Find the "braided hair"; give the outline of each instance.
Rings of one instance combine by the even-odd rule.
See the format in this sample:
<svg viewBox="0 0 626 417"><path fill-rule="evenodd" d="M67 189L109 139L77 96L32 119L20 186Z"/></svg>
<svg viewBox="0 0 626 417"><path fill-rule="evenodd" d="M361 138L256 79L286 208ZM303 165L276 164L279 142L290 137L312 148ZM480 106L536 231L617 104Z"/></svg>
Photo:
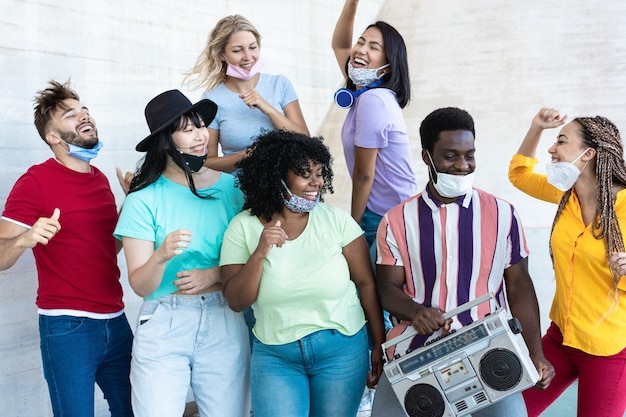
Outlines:
<svg viewBox="0 0 626 417"><path fill-rule="evenodd" d="M596 215L592 224L592 233L595 239L603 239L607 261L613 252L624 252L625 248L620 226L614 208L614 197L612 191L613 183L626 187L626 167L623 157L623 146L618 128L608 119L601 116L594 117L580 117L573 120L580 126L580 131L584 145L596 151L596 176L598 188ZM564 195L559 204L552 226L551 235L554 230L555 225L563 210L574 188L570 188ZM617 296L617 287L620 277L609 267L613 281L613 296Z"/></svg>

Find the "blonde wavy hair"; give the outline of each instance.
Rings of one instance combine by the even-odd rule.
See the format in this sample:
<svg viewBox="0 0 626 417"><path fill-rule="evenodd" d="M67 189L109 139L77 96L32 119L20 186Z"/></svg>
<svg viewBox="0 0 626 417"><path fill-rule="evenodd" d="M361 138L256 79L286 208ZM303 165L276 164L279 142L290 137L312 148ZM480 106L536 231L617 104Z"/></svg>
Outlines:
<svg viewBox="0 0 626 417"><path fill-rule="evenodd" d="M195 88L202 88L206 90L211 90L226 79L226 64L222 58L227 44L234 33L241 31L249 31L255 36L259 49L261 45L261 35L253 25L243 16L237 14L224 17L219 20L215 26L210 32L207 39L206 45L197 59L193 68L184 74L183 84L187 84Z"/></svg>

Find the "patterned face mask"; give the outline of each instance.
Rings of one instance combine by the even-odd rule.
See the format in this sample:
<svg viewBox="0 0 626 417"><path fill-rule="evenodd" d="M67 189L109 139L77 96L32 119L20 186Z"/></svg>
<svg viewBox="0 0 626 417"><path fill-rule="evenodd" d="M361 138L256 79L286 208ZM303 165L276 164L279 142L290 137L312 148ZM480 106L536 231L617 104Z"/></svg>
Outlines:
<svg viewBox="0 0 626 417"><path fill-rule="evenodd" d="M379 79L383 77L384 73L378 74L378 70L379 71L390 66L390 64L386 64L380 67L376 68L354 68L350 62L348 62L348 75L351 80L356 86L360 87L368 85Z"/></svg>
<svg viewBox="0 0 626 417"><path fill-rule="evenodd" d="M285 206L291 211L297 213L307 213L313 210L319 201L320 195L319 193L316 200L310 200L293 194L282 180L280 181L290 196L290 200L283 199Z"/></svg>

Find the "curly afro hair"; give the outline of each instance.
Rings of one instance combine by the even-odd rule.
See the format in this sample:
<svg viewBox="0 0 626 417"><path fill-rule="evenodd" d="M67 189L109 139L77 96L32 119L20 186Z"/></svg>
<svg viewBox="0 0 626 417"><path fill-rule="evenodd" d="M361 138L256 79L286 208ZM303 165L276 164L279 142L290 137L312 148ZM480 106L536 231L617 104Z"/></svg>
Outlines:
<svg viewBox="0 0 626 417"><path fill-rule="evenodd" d="M324 184L320 192L320 201L323 201L323 196L326 191L333 193L332 183L333 173L331 166L332 159L328 148L323 142L323 137L309 137L302 134L284 130L277 130L268 132L258 137L252 145L246 151L247 156L236 165L239 169L238 178L239 186L245 196L244 209L250 209L252 215L262 216L269 222L272 218L272 214L281 211L284 205L284 188L280 180L287 182L288 172L292 171L299 176L311 172L311 165L321 165Z"/></svg>

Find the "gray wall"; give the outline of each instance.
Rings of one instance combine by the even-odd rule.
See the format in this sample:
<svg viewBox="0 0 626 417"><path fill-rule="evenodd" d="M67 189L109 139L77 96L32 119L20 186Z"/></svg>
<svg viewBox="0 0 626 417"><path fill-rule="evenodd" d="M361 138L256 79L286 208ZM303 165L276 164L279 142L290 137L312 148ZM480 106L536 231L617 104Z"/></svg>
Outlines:
<svg viewBox="0 0 626 417"><path fill-rule="evenodd" d="M105 147L94 163L108 175L119 204L124 200L114 173L115 165L132 171L140 155L132 150L137 141L147 134L143 113L145 102L165 89L180 88L195 102L202 92L181 88L182 73L192 65L214 23L225 14L240 13L252 20L263 36L263 53L267 72L286 74L295 85L310 130L327 138L335 157L336 193L327 201L348 209L350 188L338 137L345 112L332 105L332 94L342 81L330 47L331 32L343 3L339 0L292 1L212 0L203 2L152 0L65 2L53 0L0 0L0 209L15 179L30 166L51 156L49 149L38 137L32 123L32 96L51 79L70 79L95 118ZM378 16L396 26L408 44L414 99L404 112L414 144L414 161L421 187L426 181L426 170L419 156L418 123L436 107L457 106L469 110L477 121L477 186L502 196L516 205L527 228L533 276L539 289L544 328L552 290L551 269L547 255L547 231L555 208L535 201L513 189L506 178L507 164L537 109L545 105L558 107L571 115L604 114L626 130L626 3L604 0L586 1L578 0L474 1L361 0L356 26L359 31ZM30 251L11 269L0 273L0 416L49 416L51 412L39 355L35 305L36 275ZM140 301L128 287L123 253L119 258L129 319L134 322ZM549 133L539 153L542 163L548 162L546 150L555 134ZM101 397L96 406L98 416L109 415Z"/></svg>

